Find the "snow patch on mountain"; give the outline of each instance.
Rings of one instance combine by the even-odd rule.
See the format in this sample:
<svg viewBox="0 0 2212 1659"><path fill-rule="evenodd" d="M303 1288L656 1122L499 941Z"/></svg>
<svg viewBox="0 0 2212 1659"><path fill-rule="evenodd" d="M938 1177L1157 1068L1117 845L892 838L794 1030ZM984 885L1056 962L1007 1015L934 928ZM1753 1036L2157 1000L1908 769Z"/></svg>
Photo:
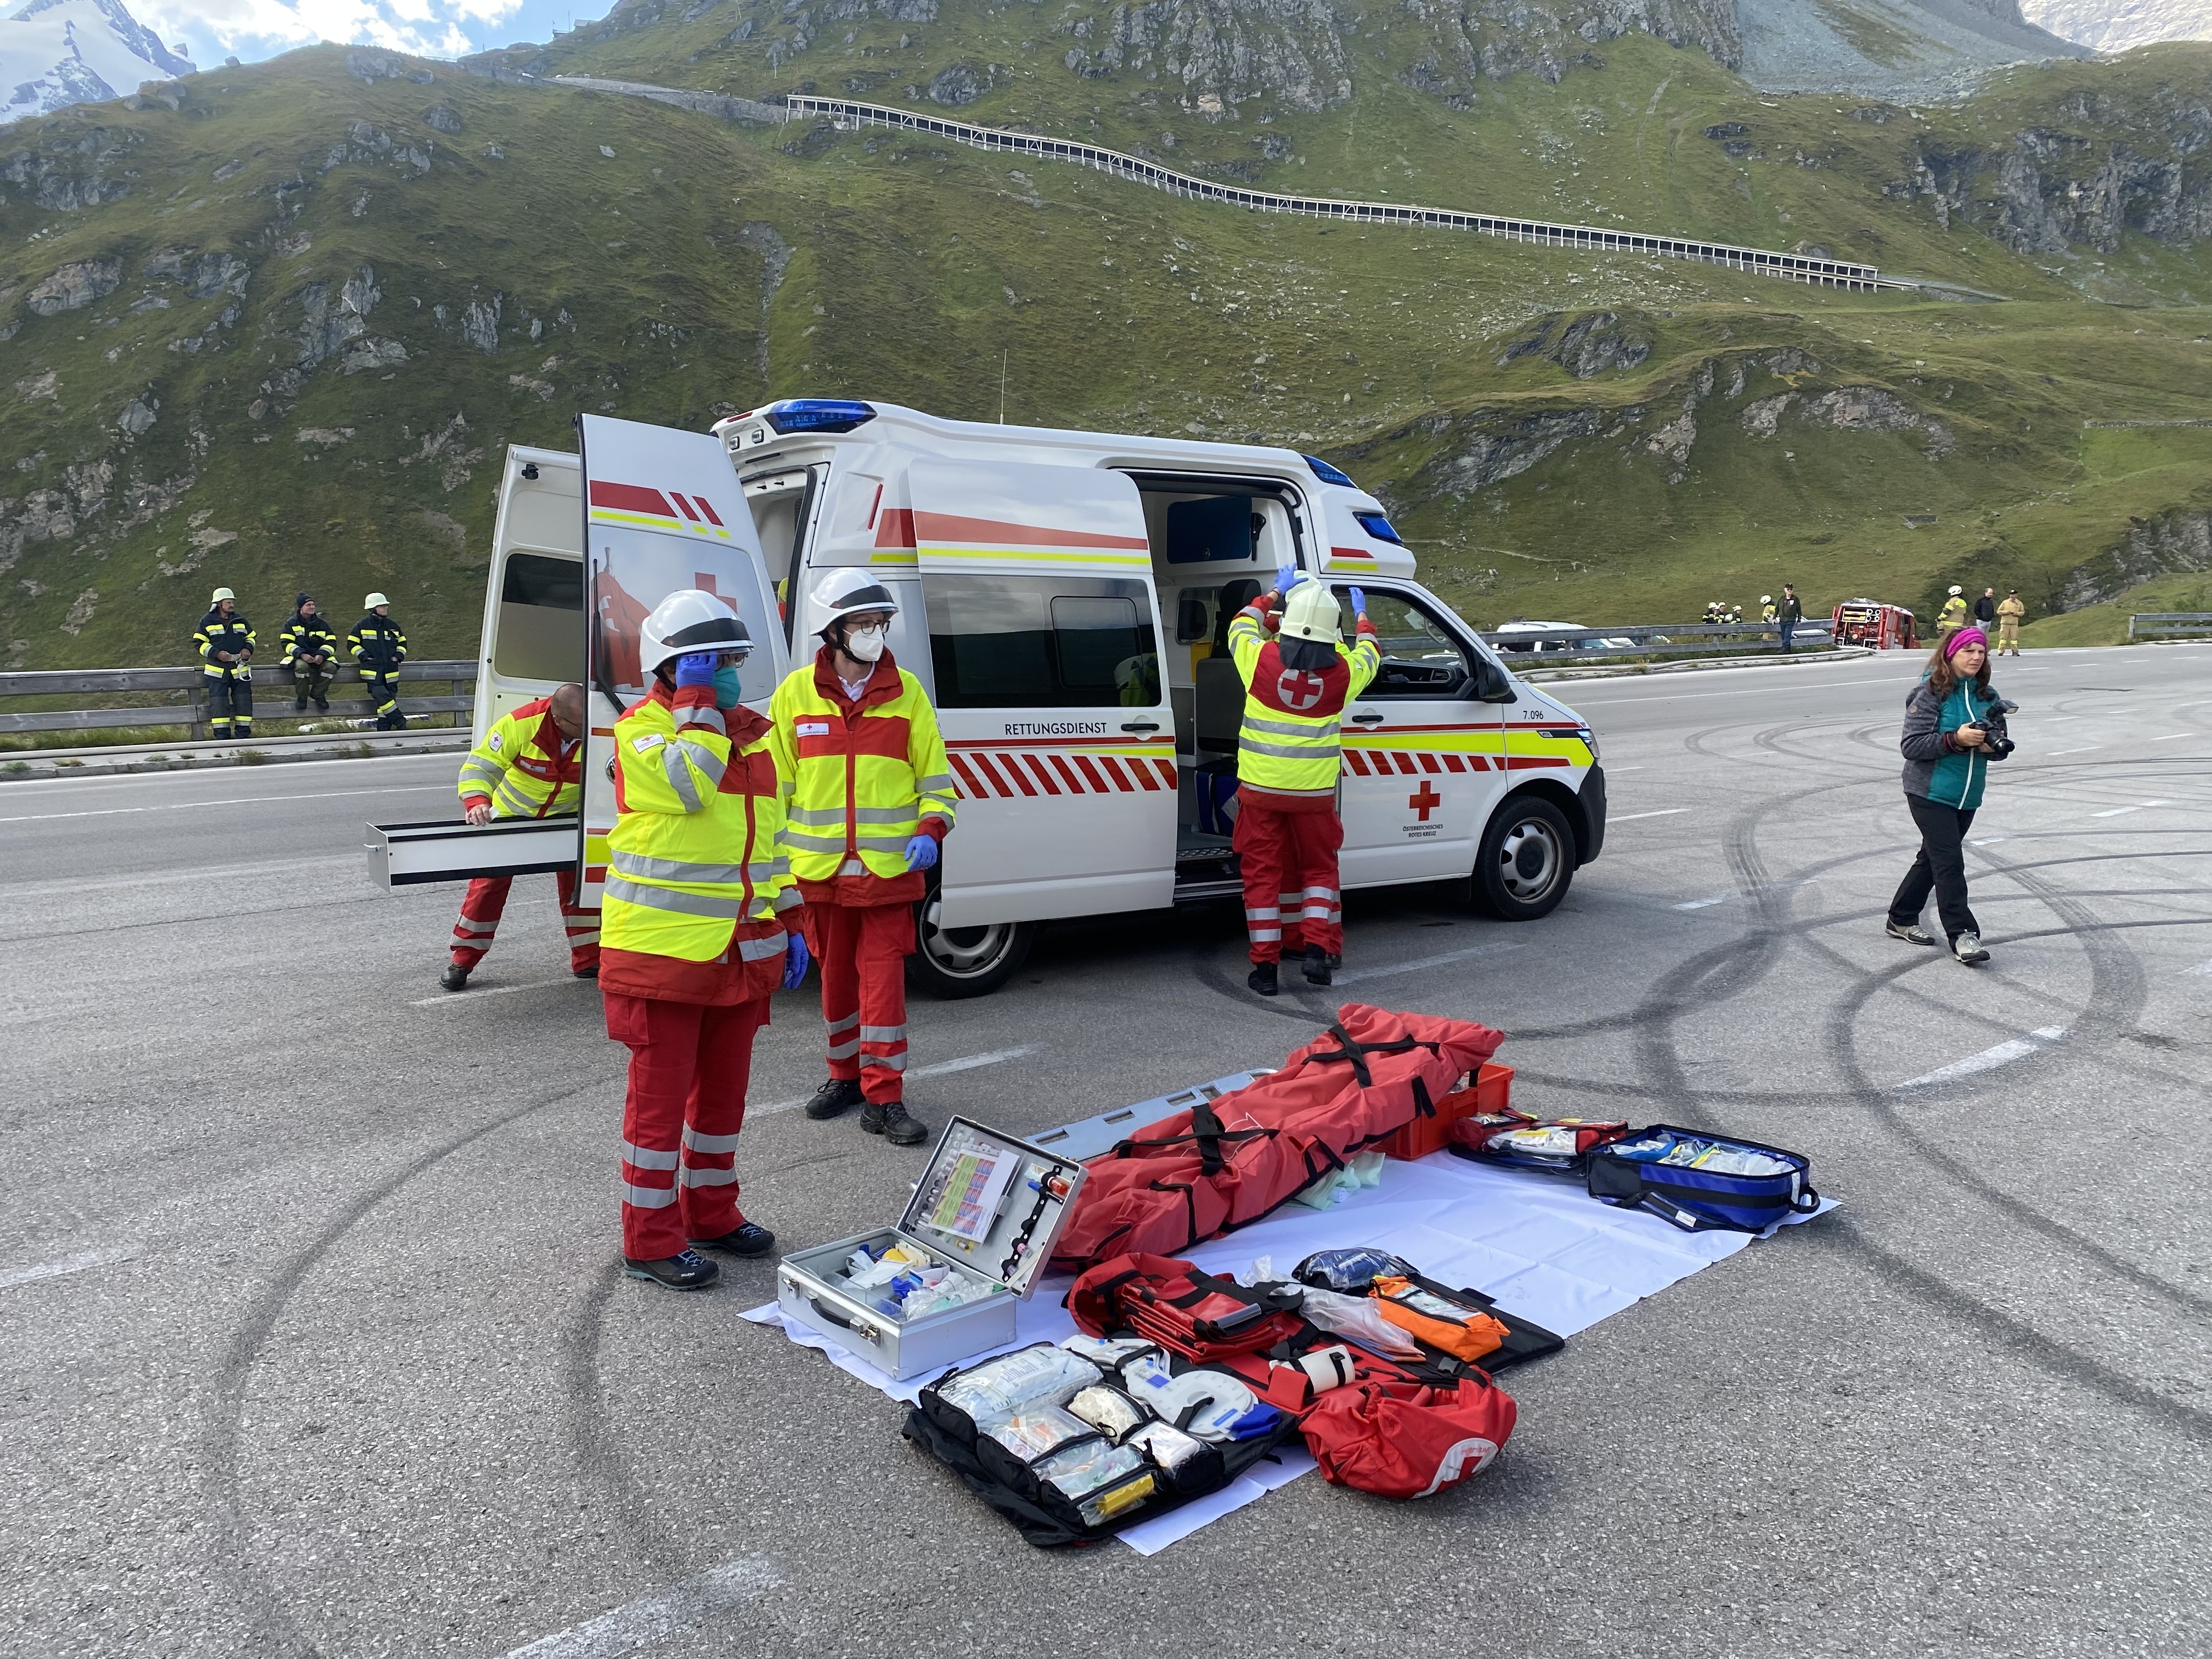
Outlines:
<svg viewBox="0 0 2212 1659"><path fill-rule="evenodd" d="M2206 0L2022 0L2022 10L2028 21L2074 42L2106 52L2119 52L2160 41L2212 40L2212 4Z"/></svg>
<svg viewBox="0 0 2212 1659"><path fill-rule="evenodd" d="M47 112L71 104L118 98L144 83L198 72L187 57L165 45L131 15L121 0L28 0L0 21L0 124Z"/></svg>

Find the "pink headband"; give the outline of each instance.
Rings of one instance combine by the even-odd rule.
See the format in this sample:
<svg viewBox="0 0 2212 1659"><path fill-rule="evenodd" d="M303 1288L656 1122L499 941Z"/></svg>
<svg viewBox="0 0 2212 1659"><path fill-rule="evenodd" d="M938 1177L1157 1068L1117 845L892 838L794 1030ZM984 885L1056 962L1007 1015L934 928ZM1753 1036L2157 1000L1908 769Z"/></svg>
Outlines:
<svg viewBox="0 0 2212 1659"><path fill-rule="evenodd" d="M1969 645L1987 646L1987 636L1980 628L1968 627L1955 630L1944 644L1944 658L1948 662L1960 651Z"/></svg>

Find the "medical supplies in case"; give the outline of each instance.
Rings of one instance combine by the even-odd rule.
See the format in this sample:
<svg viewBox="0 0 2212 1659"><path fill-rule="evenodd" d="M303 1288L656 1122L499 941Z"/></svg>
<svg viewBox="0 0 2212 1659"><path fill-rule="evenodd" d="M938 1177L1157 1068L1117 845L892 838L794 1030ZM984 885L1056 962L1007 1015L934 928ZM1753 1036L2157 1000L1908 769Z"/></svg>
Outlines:
<svg viewBox="0 0 2212 1659"><path fill-rule="evenodd" d="M1590 1152L1630 1133L1626 1121L1569 1117L1542 1119L1514 1109L1503 1103L1460 1118L1449 1130L1449 1149L1455 1155L1474 1162L1578 1176L1584 1173Z"/></svg>
<svg viewBox="0 0 2212 1659"><path fill-rule="evenodd" d="M785 1255L777 1267L777 1299L785 1314L901 1380L937 1370L1015 1339L1015 1305L1034 1289L1085 1178L1083 1165L957 1116L947 1124L897 1224Z"/></svg>
<svg viewBox="0 0 2212 1659"><path fill-rule="evenodd" d="M1808 1158L1778 1147L1667 1125L1656 1125L1594 1149L1588 1156L1587 1189L1591 1196L1617 1206L1645 1208L1686 1231L1720 1229L1759 1233L1796 1213L1817 1212L1821 1199L1811 1182Z"/></svg>

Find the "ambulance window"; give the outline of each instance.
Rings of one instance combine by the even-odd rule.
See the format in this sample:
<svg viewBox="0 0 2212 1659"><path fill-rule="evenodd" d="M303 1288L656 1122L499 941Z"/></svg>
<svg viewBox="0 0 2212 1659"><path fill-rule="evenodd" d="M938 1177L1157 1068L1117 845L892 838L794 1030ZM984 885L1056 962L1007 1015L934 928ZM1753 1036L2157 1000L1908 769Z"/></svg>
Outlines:
<svg viewBox="0 0 2212 1659"><path fill-rule="evenodd" d="M1368 593L1369 618L1376 631L1382 661L1380 672L1361 699L1457 698L1471 695L1475 681L1474 668L1466 649L1441 621L1412 599L1384 590ZM1354 624L1348 601L1344 603L1341 625L1348 641ZM1346 591L1337 589L1341 600Z"/></svg>
<svg viewBox="0 0 2212 1659"><path fill-rule="evenodd" d="M503 678L562 682L580 679L582 672L582 572L580 560L514 551L507 557L501 576L500 611L493 651L493 671Z"/></svg>
<svg viewBox="0 0 2212 1659"><path fill-rule="evenodd" d="M1112 578L1044 576L969 577L928 575L924 582L939 705L949 708L1060 708L1155 704L1159 672L1150 594L1143 582Z"/></svg>

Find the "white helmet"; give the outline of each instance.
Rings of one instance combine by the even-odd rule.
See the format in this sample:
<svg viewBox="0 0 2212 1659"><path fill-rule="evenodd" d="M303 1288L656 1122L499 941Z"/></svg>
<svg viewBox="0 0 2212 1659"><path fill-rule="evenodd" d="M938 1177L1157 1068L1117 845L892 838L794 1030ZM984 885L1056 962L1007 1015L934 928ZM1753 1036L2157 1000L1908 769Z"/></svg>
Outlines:
<svg viewBox="0 0 2212 1659"><path fill-rule="evenodd" d="M212 591L210 605L217 604L227 599L235 601L235 595L232 589L226 586L218 586Z"/></svg>
<svg viewBox="0 0 2212 1659"><path fill-rule="evenodd" d="M388 605L389 601L386 595L380 592L372 592L366 595L364 605L366 610L373 611L381 605Z"/></svg>
<svg viewBox="0 0 2212 1659"><path fill-rule="evenodd" d="M1294 585L1285 602L1284 615L1279 631L1282 637L1334 644L1340 641L1340 606L1334 591L1318 580L1309 580Z"/></svg>
<svg viewBox="0 0 2212 1659"><path fill-rule="evenodd" d="M1762 594L1760 601L1761 604L1770 604L1773 602L1771 594Z"/></svg>
<svg viewBox="0 0 2212 1659"><path fill-rule="evenodd" d="M1954 584L1949 588L1948 592L1950 596L1962 596L1962 587Z"/></svg>
<svg viewBox="0 0 2212 1659"><path fill-rule="evenodd" d="M824 633L844 617L855 614L878 611L896 614L900 608L888 588L867 569L847 567L831 572L817 583L811 596L813 605L823 615L817 633Z"/></svg>
<svg viewBox="0 0 2212 1659"><path fill-rule="evenodd" d="M745 624L726 599L696 587L672 592L653 610L641 627L641 666L649 675L678 657L702 651L750 653L753 645Z"/></svg>

